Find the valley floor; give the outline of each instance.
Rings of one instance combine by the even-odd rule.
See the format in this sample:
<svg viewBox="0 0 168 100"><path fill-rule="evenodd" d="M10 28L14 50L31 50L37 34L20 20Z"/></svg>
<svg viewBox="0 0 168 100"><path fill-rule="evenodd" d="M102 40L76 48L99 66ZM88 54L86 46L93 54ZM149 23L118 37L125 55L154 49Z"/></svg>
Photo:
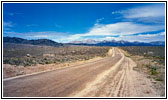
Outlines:
<svg viewBox="0 0 168 100"><path fill-rule="evenodd" d="M108 53L112 55L110 57L106 57L102 59L100 59L83 64L76 65L73 67L69 67L52 71L31 75L16 78L4 79L3 84L3 96L6 97L160 97L161 95L155 88L150 80L144 75L132 69L136 67L136 63L130 58L126 57L118 48L112 48Z"/></svg>

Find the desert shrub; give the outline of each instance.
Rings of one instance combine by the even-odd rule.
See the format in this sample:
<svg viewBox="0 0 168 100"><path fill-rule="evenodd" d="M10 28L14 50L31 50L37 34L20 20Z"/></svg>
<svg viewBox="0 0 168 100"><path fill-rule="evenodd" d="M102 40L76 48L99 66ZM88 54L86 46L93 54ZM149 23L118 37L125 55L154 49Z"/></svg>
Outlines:
<svg viewBox="0 0 168 100"><path fill-rule="evenodd" d="M157 78L154 80L159 81L164 81L164 80L160 78Z"/></svg>
<svg viewBox="0 0 168 100"><path fill-rule="evenodd" d="M3 61L4 64L9 64L10 62L11 61L7 58L4 58Z"/></svg>
<svg viewBox="0 0 168 100"><path fill-rule="evenodd" d="M157 75L158 74L157 69L157 68L158 67L155 66L151 67L151 71L150 69L151 75Z"/></svg>
<svg viewBox="0 0 168 100"><path fill-rule="evenodd" d="M138 55L143 56L147 58L154 58L156 62L157 61L159 63L164 65L165 64L164 60L165 62L165 47L163 46L129 46L127 47L119 47L122 49L128 52L129 54L134 55Z"/></svg>
<svg viewBox="0 0 168 100"><path fill-rule="evenodd" d="M29 66L37 64L43 64L58 63L70 61L82 60L87 60L94 57L98 56L105 57L106 55L106 54L110 48L111 47L100 47L92 46L94 47L88 46L69 46L57 47L47 46L43 46L20 44L11 44L7 43L9 44L4 44L4 48L3 63L17 65ZM47 54L54 55L52 56L44 56ZM32 56L27 56L28 54Z"/></svg>
<svg viewBox="0 0 168 100"><path fill-rule="evenodd" d="M146 64L146 67L149 68L150 68L150 64Z"/></svg>
<svg viewBox="0 0 168 100"><path fill-rule="evenodd" d="M9 58L8 60L8 64L15 65L20 65L21 62L22 64L22 59L16 58Z"/></svg>
<svg viewBox="0 0 168 100"><path fill-rule="evenodd" d="M157 75L159 73L155 70L151 70L151 75Z"/></svg>

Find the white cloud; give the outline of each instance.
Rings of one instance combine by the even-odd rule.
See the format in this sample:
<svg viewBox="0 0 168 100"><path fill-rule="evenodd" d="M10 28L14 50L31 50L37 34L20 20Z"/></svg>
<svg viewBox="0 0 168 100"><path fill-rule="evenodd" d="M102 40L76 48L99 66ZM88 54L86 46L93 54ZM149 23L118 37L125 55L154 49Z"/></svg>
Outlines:
<svg viewBox="0 0 168 100"><path fill-rule="evenodd" d="M152 40L151 36L154 36L157 37L159 39L157 36L159 36L154 34L150 35L152 34L145 35L131 36L132 35L138 33L142 33L147 32L145 33L152 32L162 30L164 29L164 25L148 25L138 24L130 22L118 22L120 23L108 24L104 25L100 24L95 25L93 28L92 27L88 33L81 34L77 34L71 35L67 37L66 36L66 41L82 40L87 38L84 38L89 36L93 38L90 39L100 40L104 39L104 40L121 39L125 40L128 39L130 41L135 41L137 38L137 36L139 40L143 40L144 37L144 41L147 41L147 36L149 41L151 38ZM106 38L94 38L94 36L98 36L102 37L106 36ZM115 36L113 35L117 35L120 37L109 37L111 36ZM128 35L129 35L129 36L125 36ZM163 32L162 34L164 34Z"/></svg>
<svg viewBox="0 0 168 100"><path fill-rule="evenodd" d="M65 41L66 37L67 36L69 35L66 33L57 32L53 31L49 31L37 32L29 32L23 33L10 31L8 32L9 31L4 31L4 33L3 34L8 36L15 37L19 37L29 39L44 39L44 38L53 40L60 41L60 39L64 39Z"/></svg>
<svg viewBox="0 0 168 100"><path fill-rule="evenodd" d="M123 15L124 18L135 18L150 17L161 17L165 16L165 8L164 4L151 4L153 5L142 6L138 7L125 10L117 11L112 12L112 14L119 14Z"/></svg>
<svg viewBox="0 0 168 100"><path fill-rule="evenodd" d="M15 25L11 22L3 22L3 27L13 27Z"/></svg>
<svg viewBox="0 0 168 100"><path fill-rule="evenodd" d="M58 24L54 23L56 24L54 24L56 28L62 28L62 26Z"/></svg>
<svg viewBox="0 0 168 100"><path fill-rule="evenodd" d="M63 36L63 37L58 39L59 41L64 42L69 42L77 40L83 40L83 34L73 34L75 35Z"/></svg>
<svg viewBox="0 0 168 100"><path fill-rule="evenodd" d="M108 36L107 37L100 39L103 40L115 40L116 37L112 37Z"/></svg>
<svg viewBox="0 0 168 100"><path fill-rule="evenodd" d="M165 32L161 32L160 35L165 35Z"/></svg>
<svg viewBox="0 0 168 100"><path fill-rule="evenodd" d="M141 41L141 42L154 40L154 41L158 40L162 40L165 34L164 32L157 34L138 35L132 35L138 33L142 33L147 32L145 33L152 32L162 30L164 29L164 26L162 25L148 25L138 24L130 22L118 22L120 23L108 24L105 25L101 24L95 25L94 27L90 29L88 33L79 34L75 34L71 35L66 33L56 32L51 31L37 32L29 32L25 33L11 32L13 31L3 33L8 34L8 36L15 36L20 37L33 39L46 38L54 40L58 42L68 42L76 40L82 40L87 39L87 37L91 39L100 40L113 40L111 39L120 40L137 41ZM120 37L112 37L116 35ZM6 24L7 26L9 25L10 27L10 24ZM98 36L99 38L95 37Z"/></svg>
<svg viewBox="0 0 168 100"><path fill-rule="evenodd" d="M132 35L138 33L142 33L147 32L145 33L152 32L162 30L164 29L164 25L149 25L139 24L131 22L118 22L120 23L108 24L104 24L106 25L100 24L98 24L94 26L94 27L90 29L88 33L78 34L71 35L66 33L56 32L51 31L37 32L17 33L19 32L3 32L9 36L16 36L21 37L34 39L41 38L46 38L54 40L58 42L68 42L76 40L83 40L88 38L86 37L90 37L87 39L103 40L113 40L111 39L120 40L137 41L142 41L140 42L155 40L153 41L160 40L164 40L164 36L165 34L164 32L157 34L138 35ZM120 37L112 37L116 35ZM6 24L7 26L9 25L10 27L10 24ZM97 35L100 38L96 38Z"/></svg>
<svg viewBox="0 0 168 100"><path fill-rule="evenodd" d="M29 27L33 27L38 26L40 25L34 24L28 24L25 26Z"/></svg>
<svg viewBox="0 0 168 100"><path fill-rule="evenodd" d="M79 38L85 36L99 36L114 35L129 35L137 33L149 32L156 31L164 29L164 26L162 25L149 25L137 24L130 22L121 22L112 24L101 25L97 25L92 28L91 29L88 33L83 34L79 34L71 35L71 36L73 40L73 36L75 38Z"/></svg>
<svg viewBox="0 0 168 100"><path fill-rule="evenodd" d="M95 35L125 35L139 33L148 32L160 30L165 28L164 27L163 25L148 25L138 24L130 22L120 22L118 23L110 24L97 26L93 27L90 31L91 32L84 34L88 36Z"/></svg>
<svg viewBox="0 0 168 100"><path fill-rule="evenodd" d="M101 21L105 18L103 17L101 18L96 20L95 26L96 25L98 25L100 21Z"/></svg>
<svg viewBox="0 0 168 100"><path fill-rule="evenodd" d="M142 8L141 7L128 10L128 13L124 15L126 18L132 18L147 17L158 17L165 16L165 11L164 6L159 6L155 5L157 6L146 6Z"/></svg>
<svg viewBox="0 0 168 100"><path fill-rule="evenodd" d="M137 41L141 42L145 42L160 41L165 41L165 32L160 32L162 33L151 34L147 34L133 35L126 35L128 36L122 35L118 37L108 36L104 37L104 36L101 38L97 38L91 37L90 39L96 40L96 41L111 40L115 40L120 41L118 40L123 40L131 42ZM72 35L68 37L60 39L61 42L68 42L76 40L84 40L87 38L84 38L82 34L75 34L77 35Z"/></svg>
<svg viewBox="0 0 168 100"><path fill-rule="evenodd" d="M12 16L17 15L21 15L23 13L8 13L8 15Z"/></svg>
<svg viewBox="0 0 168 100"><path fill-rule="evenodd" d="M4 20L3 25L3 31L10 31L13 26L14 28L15 24L9 21L10 22L5 22Z"/></svg>
<svg viewBox="0 0 168 100"><path fill-rule="evenodd" d="M50 36L48 35L35 35L33 36L28 36L26 37L37 38L48 38Z"/></svg>
<svg viewBox="0 0 168 100"><path fill-rule="evenodd" d="M118 37L109 37L111 36L103 38L100 40L123 40L132 42L137 41L141 42L145 42L160 41L165 41L165 32L160 32L162 33L151 34L137 35L122 36Z"/></svg>

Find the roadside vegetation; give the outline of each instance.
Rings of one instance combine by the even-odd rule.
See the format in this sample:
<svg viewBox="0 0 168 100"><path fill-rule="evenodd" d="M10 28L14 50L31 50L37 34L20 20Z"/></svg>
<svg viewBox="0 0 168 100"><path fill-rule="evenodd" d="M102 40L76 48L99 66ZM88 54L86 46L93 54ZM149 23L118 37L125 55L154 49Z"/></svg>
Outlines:
<svg viewBox="0 0 168 100"><path fill-rule="evenodd" d="M6 43L4 44L3 53L3 63L5 64L9 64L19 66L19 65L24 66L30 66L38 64L42 64L42 65L46 64L59 63L73 61L88 60L95 57L99 56L101 57L105 57L110 47L97 47L91 46L93 47L85 46L64 46L60 47L44 46L40 46L24 44L16 44L10 43Z"/></svg>
<svg viewBox="0 0 168 100"><path fill-rule="evenodd" d="M161 46L155 47L154 45L153 47L149 46L141 47L134 46L130 47L118 47L121 48L126 56L131 58L136 62L137 66L133 68L135 69L133 70L139 71L137 72L144 73L149 78L154 81L153 82L153 83L156 89L161 90L161 95L164 96L165 94L164 89L165 91L165 84L164 86L165 82L165 47Z"/></svg>
<svg viewBox="0 0 168 100"><path fill-rule="evenodd" d="M158 62L160 64L165 64L165 47L163 46L133 46L129 47L119 47L126 51L132 55L136 55L143 56L146 58L150 58L148 59L152 58L154 62L155 61Z"/></svg>

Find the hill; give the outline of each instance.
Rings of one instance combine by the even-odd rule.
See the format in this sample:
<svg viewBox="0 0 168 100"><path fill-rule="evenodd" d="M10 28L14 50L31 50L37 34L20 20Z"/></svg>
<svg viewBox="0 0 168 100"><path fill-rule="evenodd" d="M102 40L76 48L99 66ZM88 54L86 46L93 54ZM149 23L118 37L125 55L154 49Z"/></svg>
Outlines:
<svg viewBox="0 0 168 100"><path fill-rule="evenodd" d="M54 41L46 39L29 40L15 37L4 37L3 40L4 43L11 43L24 44L38 45L45 46L55 46L55 47L59 46L63 46L63 44L62 43L58 43Z"/></svg>

